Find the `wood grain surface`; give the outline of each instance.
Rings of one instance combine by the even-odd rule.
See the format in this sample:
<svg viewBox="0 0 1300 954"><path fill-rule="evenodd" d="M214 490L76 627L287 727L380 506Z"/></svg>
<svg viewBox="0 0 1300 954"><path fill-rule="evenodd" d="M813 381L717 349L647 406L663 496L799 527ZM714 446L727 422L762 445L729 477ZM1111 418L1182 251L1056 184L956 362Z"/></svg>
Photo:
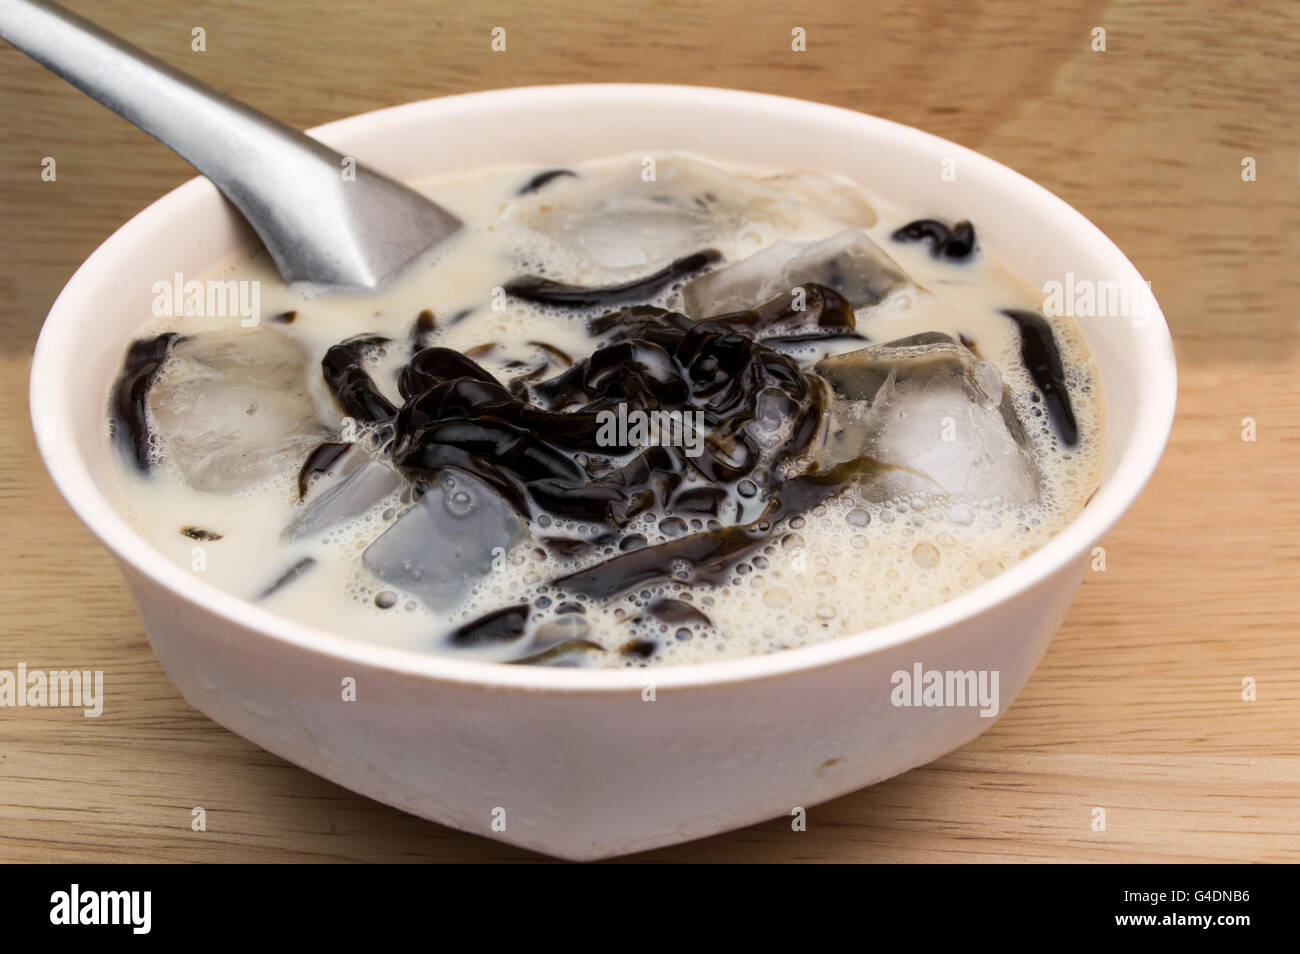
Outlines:
<svg viewBox="0 0 1300 954"><path fill-rule="evenodd" d="M492 87L578 81L664 81L754 89L834 103L917 126L986 153L1047 186L1101 226L1151 281L1173 328L1181 375L1178 414L1168 452L1148 491L1106 540L1107 570L1088 574L1068 619L1027 688L993 729L959 752L903 776L810 810L807 832L791 832L788 818L637 857L649 861L1300 861L1300 506L1295 489L1300 470L1300 7L1291 2L1020 0L961 5L930 0L812 3L699 0L588 4L369 2L71 0L69 5L177 66L301 128L405 101ZM0 861L310 861L537 860L537 855L431 824L355 795L270 755L191 710L157 665L113 563L58 497L37 459L25 400L31 349L52 299L85 256L132 214L193 174L170 152L2 43L0 50L0 667L103 669L108 700L99 720L70 709L0 709ZM193 805L207 807L208 831L190 831ZM492 27L507 28L507 52L489 51ZM790 51L792 28L807 30L807 53ZM190 51L193 27L206 29L207 52ZM57 181L40 179L45 156L57 158ZM1106 51L1091 50L1093 28L1106 29ZM1255 159L1256 182L1242 181L1243 158ZM1092 830L1095 807L1106 808L1106 830ZM1256 421L1257 440L1241 439L1245 417ZM1258 686L1254 702L1242 700L1244 677Z"/></svg>

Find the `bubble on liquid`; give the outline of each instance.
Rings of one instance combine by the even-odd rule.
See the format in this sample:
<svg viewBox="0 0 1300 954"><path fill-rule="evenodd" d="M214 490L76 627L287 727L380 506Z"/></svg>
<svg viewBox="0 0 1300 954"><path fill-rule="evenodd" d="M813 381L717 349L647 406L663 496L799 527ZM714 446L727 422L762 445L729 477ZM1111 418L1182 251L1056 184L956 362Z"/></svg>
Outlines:
<svg viewBox="0 0 1300 954"><path fill-rule="evenodd" d="M975 516L973 508L966 504L955 504L949 509L948 518L952 523L963 526L967 526L974 522Z"/></svg>
<svg viewBox="0 0 1300 954"><path fill-rule="evenodd" d="M926 569L932 569L940 564L940 553L934 545L928 542L920 542L912 549L912 558L917 565Z"/></svg>
<svg viewBox="0 0 1300 954"><path fill-rule="evenodd" d="M782 587L770 587L763 595L763 601L769 608L780 609L790 606L792 599L790 592Z"/></svg>
<svg viewBox="0 0 1300 954"><path fill-rule="evenodd" d="M681 518L675 517L668 517L659 521L658 528L659 532L666 538L674 538L682 536L687 532L687 525Z"/></svg>
<svg viewBox="0 0 1300 954"><path fill-rule="evenodd" d="M451 493L444 495L444 504L447 511L453 516L459 518L468 517L474 510L475 503L471 494L463 490L453 490Z"/></svg>

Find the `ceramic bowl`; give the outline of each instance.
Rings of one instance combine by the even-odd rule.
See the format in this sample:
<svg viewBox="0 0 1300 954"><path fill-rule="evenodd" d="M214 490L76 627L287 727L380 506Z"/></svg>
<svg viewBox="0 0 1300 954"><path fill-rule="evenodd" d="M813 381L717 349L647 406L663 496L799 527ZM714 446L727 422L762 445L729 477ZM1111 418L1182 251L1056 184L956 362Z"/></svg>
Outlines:
<svg viewBox="0 0 1300 954"><path fill-rule="evenodd" d="M975 221L984 242L1037 287L1066 277L1139 286L1147 297L1142 318L1078 318L1099 369L1108 411L1108 442L1101 486L1078 518L1029 558L952 601L895 623L818 645L760 657L649 670L589 671L481 663L384 648L299 625L221 591L154 550L123 516L105 426L106 396L132 334L148 314L157 276L199 274L255 240L212 185L196 178L154 203L118 230L77 270L48 315L35 353L29 397L43 461L69 505L119 561L158 659L186 699L217 722L285 759L357 792L440 823L568 859L596 859L708 836L814 805L922 765L969 742L996 722L973 707L899 707L891 704L892 674L902 669L997 671L1001 714L1029 677L1067 611L1095 544L1137 498L1162 454L1174 412L1176 371L1168 328L1133 265L1093 224L1048 191L990 159L910 127L827 105L738 91L655 85L578 85L509 89L434 99L352 117L312 131L320 140L395 177L410 180L504 161L559 165L598 155L683 149L719 159L845 174L917 213ZM356 679L357 701L342 700L344 678Z"/></svg>

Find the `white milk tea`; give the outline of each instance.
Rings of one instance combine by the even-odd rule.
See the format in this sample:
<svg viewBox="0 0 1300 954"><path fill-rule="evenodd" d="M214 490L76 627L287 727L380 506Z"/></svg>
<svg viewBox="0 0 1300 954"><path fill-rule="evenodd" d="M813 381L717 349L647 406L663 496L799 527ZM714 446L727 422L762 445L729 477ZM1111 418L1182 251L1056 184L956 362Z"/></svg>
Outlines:
<svg viewBox="0 0 1300 954"><path fill-rule="evenodd" d="M507 165L427 182L420 188L464 221L461 230L378 294L326 295L284 284L260 251L204 276L159 276L158 301L128 351L108 409L123 495L135 527L166 556L218 587L298 622L372 643L507 663L599 667L666 665L770 653L865 630L933 606L994 577L1035 550L1080 512L1098 484L1104 437L1103 399L1086 344L1070 320L1040 314L1041 298L978 240L978 223L940 221L841 179L803 171L754 169L675 154L602 158L559 170Z"/></svg>

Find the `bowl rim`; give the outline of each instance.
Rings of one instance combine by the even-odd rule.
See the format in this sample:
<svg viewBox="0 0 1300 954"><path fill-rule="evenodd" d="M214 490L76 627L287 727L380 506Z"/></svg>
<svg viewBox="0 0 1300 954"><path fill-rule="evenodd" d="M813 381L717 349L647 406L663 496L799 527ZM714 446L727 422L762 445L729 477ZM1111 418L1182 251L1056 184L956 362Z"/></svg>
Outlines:
<svg viewBox="0 0 1300 954"><path fill-rule="evenodd" d="M1115 524L1143 490L1157 466L1172 427L1178 380L1171 337L1160 308L1153 303L1151 318L1142 329L1146 366L1132 437L1084 510L1037 551L992 579L944 603L884 625L810 645L767 655L648 668L590 670L506 665L373 644L292 621L228 593L186 571L152 547L100 493L74 440L41 440L42 421L69 419L66 396L75 378L60 379L61 352L76 343L69 320L78 299L90 299L122 249L156 228L154 222L187 207L220 201L219 192L199 176L160 197L115 231L80 265L52 305L33 355L29 399L38 448L51 478L74 513L118 559L178 597L264 638L349 663L434 681L495 688L585 694L640 692L649 681L658 689L680 689L755 681L803 673L892 649L982 616L1071 566ZM628 102L668 107L707 104L736 110L760 110L774 123L788 116L869 129L874 135L906 140L975 166L1009 195L1045 204L1080 241L1102 248L1128 280L1142 281L1135 267L1101 230L1058 196L999 162L943 138L886 119L840 107L771 94L703 86L613 83L512 87L427 99L347 117L307 131L323 141L378 134L413 121L441 121L458 109L499 108L527 109L531 104Z"/></svg>

